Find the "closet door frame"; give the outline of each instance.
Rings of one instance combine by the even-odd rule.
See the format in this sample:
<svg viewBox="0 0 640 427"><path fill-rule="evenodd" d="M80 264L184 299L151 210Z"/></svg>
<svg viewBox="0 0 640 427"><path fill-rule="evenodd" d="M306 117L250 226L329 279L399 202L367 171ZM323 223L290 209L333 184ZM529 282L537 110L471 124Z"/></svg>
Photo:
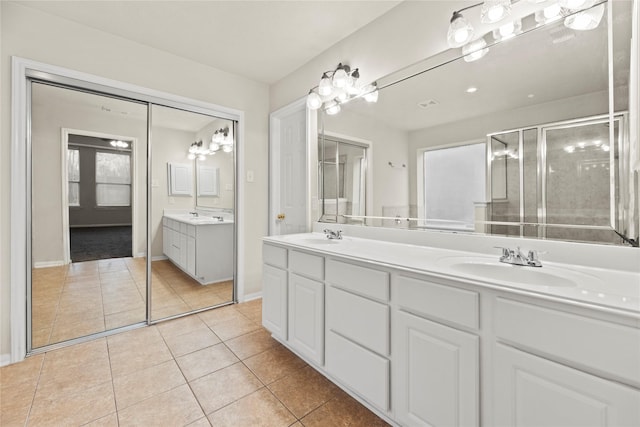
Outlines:
<svg viewBox="0 0 640 427"><path fill-rule="evenodd" d="M11 109L11 228L10 243L11 323L11 349L10 360L1 362L15 363L24 359L29 349L28 340L27 319L30 314L28 295L31 279L31 231L30 162L31 156L30 137L30 85L32 80L47 82L81 90L175 108L236 121L237 130L236 177L244 177L244 111L237 110L98 76L52 65L12 56ZM234 301L242 300L244 293L244 221L236 221L236 270ZM236 219L244 217L244 181L236 178ZM151 169L151 135L149 134L147 157L147 176ZM60 344L62 345L89 340L110 333L106 332ZM151 181L147 179L147 206L151 206ZM149 296L151 263L147 259L147 293ZM147 236L151 235L150 209L147 209ZM147 238L147 254L151 253L151 240ZM151 324L148 314L146 323Z"/></svg>

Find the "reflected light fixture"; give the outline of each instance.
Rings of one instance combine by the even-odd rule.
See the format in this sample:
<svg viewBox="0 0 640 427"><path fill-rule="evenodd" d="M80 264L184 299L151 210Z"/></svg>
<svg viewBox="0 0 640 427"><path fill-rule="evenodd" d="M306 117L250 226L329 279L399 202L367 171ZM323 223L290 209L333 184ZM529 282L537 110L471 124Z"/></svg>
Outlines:
<svg viewBox="0 0 640 427"><path fill-rule="evenodd" d="M448 45L453 48L460 47L469 42L474 37L474 27L465 19L461 13L464 9L458 11L454 11L450 23L447 36Z"/></svg>
<svg viewBox="0 0 640 427"><path fill-rule="evenodd" d="M511 13L511 0L485 0L482 5L481 14L481 23L495 23L500 21L508 17Z"/></svg>
<svg viewBox="0 0 640 427"><path fill-rule="evenodd" d="M480 59L485 56L488 52L487 44L483 37L469 43L462 47L462 52L464 56L464 61L468 62L472 62Z"/></svg>
<svg viewBox="0 0 640 427"><path fill-rule="evenodd" d="M224 152L228 153L233 151L233 138L230 134L230 130L228 126L215 130L208 145L203 144L203 140L199 140L192 143L189 148L187 158L191 160L196 159L201 160L205 160L207 155L214 155L221 150Z"/></svg>
<svg viewBox="0 0 640 427"><path fill-rule="evenodd" d="M119 140L112 140L111 142L110 140L110 145L118 149L129 148L129 144L126 142Z"/></svg>
<svg viewBox="0 0 640 427"><path fill-rule="evenodd" d="M537 22L538 26L553 22L561 18L562 18L562 8L557 2L551 5L535 12L535 21Z"/></svg>
<svg viewBox="0 0 640 427"><path fill-rule="evenodd" d="M571 10L575 10L584 9L588 8L592 6L596 3L596 0L558 0L558 4L562 7Z"/></svg>
<svg viewBox="0 0 640 427"><path fill-rule="evenodd" d="M597 28L601 21L604 15L604 3L586 10L575 13L565 18L564 25L570 29L582 31L591 30Z"/></svg>
<svg viewBox="0 0 640 427"><path fill-rule="evenodd" d="M517 35L518 34L522 33L522 22L519 18L517 20L509 22L503 25L498 28L493 30L493 35L496 41L501 41L509 39Z"/></svg>
<svg viewBox="0 0 640 427"><path fill-rule="evenodd" d="M362 97L368 102L377 102L377 87L375 83L368 85L362 87L358 86L360 75L358 68L352 70L350 66L342 63L339 63L335 70L325 71L322 76L317 86L309 90L306 102L308 109L315 110L322 108L329 114L337 114L341 109L340 104L347 102L356 97Z"/></svg>

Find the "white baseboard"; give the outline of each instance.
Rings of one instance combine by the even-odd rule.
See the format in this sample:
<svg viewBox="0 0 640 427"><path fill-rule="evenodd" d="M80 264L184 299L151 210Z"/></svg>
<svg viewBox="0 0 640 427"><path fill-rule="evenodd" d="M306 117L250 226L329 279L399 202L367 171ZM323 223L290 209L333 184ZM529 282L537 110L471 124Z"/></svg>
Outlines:
<svg viewBox="0 0 640 427"><path fill-rule="evenodd" d="M153 256L152 258L152 262L155 261L160 261L170 259L167 256L163 255L159 256Z"/></svg>
<svg viewBox="0 0 640 427"><path fill-rule="evenodd" d="M262 292L258 292L254 293L245 295L244 296L240 295L238 299L238 302L246 302L257 299L261 299L262 297Z"/></svg>
<svg viewBox="0 0 640 427"><path fill-rule="evenodd" d="M134 257L135 258L141 258L146 256L146 252L141 252L137 253Z"/></svg>
<svg viewBox="0 0 640 427"><path fill-rule="evenodd" d="M65 265L65 262L61 260L56 260L58 261L53 261L35 262L34 265L33 265L35 269L42 268L52 267L61 266Z"/></svg>
<svg viewBox="0 0 640 427"><path fill-rule="evenodd" d="M10 353L0 354L0 367L8 365L11 363L11 355Z"/></svg>

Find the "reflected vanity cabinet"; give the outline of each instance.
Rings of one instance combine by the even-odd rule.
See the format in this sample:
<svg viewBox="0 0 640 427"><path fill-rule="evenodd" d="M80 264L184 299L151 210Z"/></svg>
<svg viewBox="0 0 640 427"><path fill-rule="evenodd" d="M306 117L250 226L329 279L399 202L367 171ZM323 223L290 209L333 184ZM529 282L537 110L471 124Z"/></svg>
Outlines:
<svg viewBox="0 0 640 427"><path fill-rule="evenodd" d="M233 280L233 259L234 247L233 224L229 223L212 225L208 224L197 225L189 224L169 218L163 216L163 253L177 266L201 284L205 285L229 280Z"/></svg>

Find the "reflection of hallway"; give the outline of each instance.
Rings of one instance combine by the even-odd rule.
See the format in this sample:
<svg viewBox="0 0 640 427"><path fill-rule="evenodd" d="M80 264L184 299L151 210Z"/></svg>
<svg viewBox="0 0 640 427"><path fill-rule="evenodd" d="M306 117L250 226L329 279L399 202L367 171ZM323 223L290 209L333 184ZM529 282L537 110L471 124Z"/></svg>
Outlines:
<svg viewBox="0 0 640 427"><path fill-rule="evenodd" d="M146 293L145 272L145 258L118 258L112 259L74 263L64 266L37 269L33 269L32 304L32 347L34 348L143 321L145 320L145 297ZM219 304L232 300L233 285L230 281L203 287L167 261L152 262L152 319L158 319L192 310Z"/></svg>

